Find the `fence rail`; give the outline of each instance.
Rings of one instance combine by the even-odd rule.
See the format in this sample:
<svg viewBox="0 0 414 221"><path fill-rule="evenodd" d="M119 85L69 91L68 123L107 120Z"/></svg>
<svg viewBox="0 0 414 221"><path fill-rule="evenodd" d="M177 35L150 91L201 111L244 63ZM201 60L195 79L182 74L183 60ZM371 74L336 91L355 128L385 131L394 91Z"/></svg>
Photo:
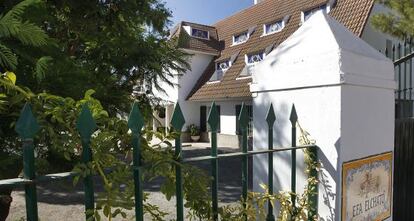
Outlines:
<svg viewBox="0 0 414 221"><path fill-rule="evenodd" d="M219 220L218 209L218 181L219 175L218 160L225 158L242 157L242 199L247 200L248 184L248 158L258 154L268 154L268 181L269 193L273 194L274 185L273 180L273 153L287 151L292 151L291 191L296 194L296 150L303 149L308 149L312 152L313 160L317 161L317 145L296 146L296 129L297 115L293 105L290 119L292 126L292 147L273 148L273 129L276 118L272 105L270 106L266 119L268 126L268 147L264 150L248 151L247 134L249 117L245 106L243 103L238 119L242 132L242 152L222 154L218 154L217 147L217 131L219 120L219 115L214 101L208 119L211 130L211 156L194 157L182 159L181 141L179 135L175 140L175 160L179 163L175 163L176 183L176 215L178 221L184 221L184 208L183 199L184 194L182 185L183 181L180 163L211 161L211 173L212 179L211 188L213 220ZM33 140L39 128L28 102L24 107L16 124L16 130L23 141L23 150L24 178L0 180L0 187L9 186L25 186L26 212L28 221L38 221L36 184L40 182L50 182L75 176L76 172L67 172L35 177L34 156L34 149ZM137 103L134 103L128 121L128 125L132 132L133 160L133 170L135 189L135 208L136 220L144 221L143 200L142 170L146 167L142 163L140 137L141 139L141 131L145 124ZM84 164L92 161L92 152L90 146L91 137L96 129L96 125L88 106L84 105L78 119L77 126L82 142L82 160ZM88 175L84 177L85 207L85 220L92 220L94 207L94 192L92 176ZM177 131L181 131L185 122L179 103L175 108L171 122L172 127ZM311 221L317 213L318 188L316 183L308 188L316 190L316 194L309 195L308 199L311 206L308 216ZM266 220L275 220L272 203L268 201L268 214ZM317 179L318 174L315 168L310 171L310 176ZM293 193L292 200L294 207L296 198Z"/></svg>

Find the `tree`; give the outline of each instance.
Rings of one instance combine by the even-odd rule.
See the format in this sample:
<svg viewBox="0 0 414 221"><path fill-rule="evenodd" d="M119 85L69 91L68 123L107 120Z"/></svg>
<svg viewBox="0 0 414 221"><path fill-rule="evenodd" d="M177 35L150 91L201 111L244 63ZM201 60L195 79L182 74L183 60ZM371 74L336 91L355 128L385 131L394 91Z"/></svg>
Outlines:
<svg viewBox="0 0 414 221"><path fill-rule="evenodd" d="M409 39L414 37L414 1L410 0L378 0L378 2L384 5L393 11L386 13L381 13L374 16L372 22L373 26L379 30L401 39Z"/></svg>
<svg viewBox="0 0 414 221"><path fill-rule="evenodd" d="M95 96L111 114L128 109L132 99L131 94L135 87L151 95L154 87L162 91L158 84L162 82L172 83L168 80L176 72L182 72L189 67L186 61L186 53L176 47L174 41L170 41L167 29L169 23L168 19L171 14L159 0L111 0L93 1L64 0L60 1L45 1L37 9L26 13L24 17L42 26L52 40L53 45L42 50L54 59L39 84L33 76L19 76L19 78L36 86L30 88L35 92L47 91L53 94L80 99L85 91L93 88L96 92Z"/></svg>
<svg viewBox="0 0 414 221"><path fill-rule="evenodd" d="M137 0L89 1L67 0L60 1L28 0L21 1L3 0L0 6L4 14L0 15L0 134L0 159L2 168L14 167L16 171L0 170L0 179L16 177L21 167L19 142L12 126L24 102L30 101L37 111L37 115L42 121L43 135L37 138L37 143L48 150L41 156L46 158L55 151L73 157L77 142L76 133L73 129L73 118L78 112L80 102L88 98L84 93L89 89L94 89L102 109L108 110L107 120L121 123L115 114L124 112L129 109L132 99L140 99L144 105L143 109L148 109L153 87L163 90L158 85L163 81L173 84L167 80L175 73L185 70L188 66L185 53L180 50L169 40L166 29L170 12L157 0ZM4 195L10 195L11 189L0 189L0 213L8 211L10 200L4 200ZM137 85L145 88L148 93L138 97L130 96ZM72 145L59 145L70 140ZM71 137L62 138L62 133ZM118 128L112 130L126 132Z"/></svg>

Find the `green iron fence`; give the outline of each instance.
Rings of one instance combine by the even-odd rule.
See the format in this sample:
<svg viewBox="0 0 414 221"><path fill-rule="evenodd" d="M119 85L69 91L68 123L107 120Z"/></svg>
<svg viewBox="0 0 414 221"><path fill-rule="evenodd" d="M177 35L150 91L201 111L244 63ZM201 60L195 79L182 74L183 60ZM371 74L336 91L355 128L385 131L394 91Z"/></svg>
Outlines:
<svg viewBox="0 0 414 221"><path fill-rule="evenodd" d="M176 216L178 221L184 221L183 186L183 181L180 163L211 161L211 188L213 220L219 220L218 213L218 183L219 173L218 160L225 158L242 157L242 198L246 201L248 192L248 158L258 154L268 154L268 181L269 193L273 194L274 187L273 180L274 169L273 154L277 152L292 151L291 184L291 191L296 194L296 150L307 149L311 152L312 160L317 161L317 149L316 145L296 146L296 125L298 117L293 105L290 118L292 126L292 146L283 148L273 148L273 132L276 116L271 104L266 117L268 129L268 147L264 150L248 151L248 129L249 117L245 105L243 104L238 118L242 133L242 152L218 154L217 147L217 132L219 120L219 115L214 101L208 117L208 123L211 128L211 155L207 156L188 158L182 158L182 145L180 137L175 138L175 160L178 162L175 167L176 179ZM52 182L56 180L71 177L77 174L70 172L35 177L34 139L39 129L36 119L31 110L30 104L25 104L15 128L23 142L23 154L24 174L23 178L0 180L0 187L9 186L24 186L25 192L27 221L38 221L36 184L40 182ZM143 165L141 159L141 146L140 141L141 131L145 124L137 103L134 103L128 121L128 126L131 130L133 135L132 145L133 149L133 172L135 188L135 205L136 221L144 221L143 202L143 184L142 175ZM89 109L86 104L82 109L76 126L82 141L82 163L92 162L92 152L90 147L91 137L97 127ZM84 177L85 210L86 220L93 220L93 213L87 212L94 209L95 204L94 193L94 184L91 176ZM179 104L177 104L172 117L171 124L176 131L181 131L185 123L184 117ZM318 188L316 183L309 187L314 189L316 194L310 194L308 198L311 208L308 213L310 221L317 214ZM268 202L268 210L267 221L275 220L272 203ZM317 178L318 174L316 168L310 171L310 176ZM296 200L293 193L292 202Z"/></svg>
<svg viewBox="0 0 414 221"><path fill-rule="evenodd" d="M395 69L395 78L397 82L397 88L395 91L395 112L396 118L408 118L414 116L414 109L413 103L414 99L413 90L413 59L414 55L413 48L413 44L412 40L406 40L402 43L392 44L389 41L386 47L385 52L386 56L392 59L394 63Z"/></svg>

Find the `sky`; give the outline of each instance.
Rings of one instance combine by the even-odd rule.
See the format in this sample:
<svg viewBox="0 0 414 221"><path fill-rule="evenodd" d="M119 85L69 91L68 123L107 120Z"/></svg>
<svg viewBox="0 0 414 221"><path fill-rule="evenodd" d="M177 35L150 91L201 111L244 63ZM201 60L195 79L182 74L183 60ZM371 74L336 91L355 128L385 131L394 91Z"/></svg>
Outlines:
<svg viewBox="0 0 414 221"><path fill-rule="evenodd" d="M186 21L198 23L207 25L211 25L218 21L252 5L253 5L254 0L163 0L167 3L166 6L173 12L173 16L171 19L174 25L181 21Z"/></svg>

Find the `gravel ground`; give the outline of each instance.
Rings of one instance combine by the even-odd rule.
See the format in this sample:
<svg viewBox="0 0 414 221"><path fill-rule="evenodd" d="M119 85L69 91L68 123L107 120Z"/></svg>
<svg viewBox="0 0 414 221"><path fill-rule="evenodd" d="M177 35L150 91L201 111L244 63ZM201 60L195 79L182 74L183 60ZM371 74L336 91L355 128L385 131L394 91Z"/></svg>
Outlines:
<svg viewBox="0 0 414 221"><path fill-rule="evenodd" d="M52 183L43 183L37 186L38 200L38 205L39 217L41 221L81 220L85 220L84 216L83 195L83 189L81 184L74 187L70 180L63 180ZM219 197L221 204L227 204L236 202L240 199L241 189L241 162L240 158L234 158L232 159L224 159L219 161ZM161 179L156 179L150 183L146 183L143 190L150 193L149 202L159 206L161 210L170 213L166 220L175 219L175 198L171 199L171 201L167 201L163 195L159 191ZM24 191L20 189L13 192L12 196L13 200L9 216L7 221L25 220L25 206ZM210 149L206 149L206 144L199 144L188 146L183 148L183 155L185 158L197 156L210 155ZM209 170L210 166L210 161L205 161L194 164L203 169ZM99 181L95 181L95 191L102 191L102 186ZM219 148L219 153L235 151L234 149L228 148ZM128 217L126 220L132 220L134 215L134 211L127 211ZM115 219L119 221L124 219Z"/></svg>

